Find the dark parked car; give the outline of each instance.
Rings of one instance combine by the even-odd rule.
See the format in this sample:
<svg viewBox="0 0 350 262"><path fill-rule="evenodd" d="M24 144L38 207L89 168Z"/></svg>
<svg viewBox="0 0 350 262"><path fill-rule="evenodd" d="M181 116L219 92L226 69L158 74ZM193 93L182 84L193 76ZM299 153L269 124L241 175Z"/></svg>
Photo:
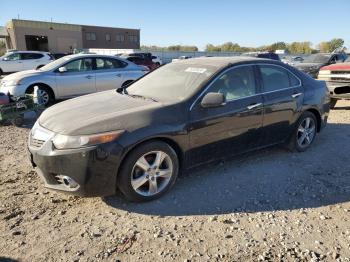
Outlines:
<svg viewBox="0 0 350 262"><path fill-rule="evenodd" d="M98 196L115 194L118 188L130 201L143 201L155 199L167 191L174 183L180 170L229 156L277 144L286 143L292 150L305 151L313 142L317 133L326 125L329 108L329 99L325 82L315 80L292 67L277 61L244 57L212 58L197 58L170 63L139 79L122 92L108 91L85 96L60 103L45 110L30 132L28 141L32 164L43 179L47 187L84 196Z"/></svg>
<svg viewBox="0 0 350 262"><path fill-rule="evenodd" d="M304 60L299 63L294 65L297 68L305 73L309 74L312 78L317 78L320 68L327 65L338 63L342 63L346 60L347 56L345 53L334 53L330 54L320 53L318 54L313 54L305 58L304 59Z"/></svg>
<svg viewBox="0 0 350 262"><path fill-rule="evenodd" d="M126 57L127 60L134 63L134 64L141 65L146 67L151 71L157 68L158 66L157 64L153 62L151 58L138 56L130 56Z"/></svg>
<svg viewBox="0 0 350 262"><path fill-rule="evenodd" d="M246 52L248 53L243 53L242 56L247 56L259 58L263 58L275 60L280 61L280 57L276 54L272 52Z"/></svg>

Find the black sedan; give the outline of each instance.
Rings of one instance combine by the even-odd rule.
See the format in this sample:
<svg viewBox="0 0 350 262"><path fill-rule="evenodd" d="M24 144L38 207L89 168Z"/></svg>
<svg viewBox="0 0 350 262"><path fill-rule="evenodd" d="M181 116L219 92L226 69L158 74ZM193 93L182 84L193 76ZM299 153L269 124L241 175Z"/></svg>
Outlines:
<svg viewBox="0 0 350 262"><path fill-rule="evenodd" d="M47 187L84 196L101 196L114 194L118 188L128 199L134 201L145 201L155 199L171 188L181 170L229 156L277 144L286 144L294 151L305 151L313 142L317 133L326 125L329 108L329 99L324 81L316 81L292 67L277 61L264 59L243 57L229 58L205 57L179 61L168 64L141 78L122 91L109 91L93 94L70 100L54 105L44 112L31 130L28 141L32 164L43 179Z"/></svg>

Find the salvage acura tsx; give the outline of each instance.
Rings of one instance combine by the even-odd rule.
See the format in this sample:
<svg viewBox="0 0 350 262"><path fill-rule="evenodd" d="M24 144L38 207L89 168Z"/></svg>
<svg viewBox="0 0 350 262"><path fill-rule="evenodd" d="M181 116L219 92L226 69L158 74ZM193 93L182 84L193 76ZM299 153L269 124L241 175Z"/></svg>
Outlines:
<svg viewBox="0 0 350 262"><path fill-rule="evenodd" d="M312 144L316 135L326 123L329 110L329 99L324 81L317 81L292 67L277 61L249 57L223 58L208 57L183 60L168 64L141 78L122 91L106 91L77 98L57 104L44 111L30 132L28 143L32 164L43 179L47 187L84 196L101 196L114 194L118 188L128 200L143 201L155 199L171 188L181 169L191 167L227 156L282 143L286 144L295 151L304 151Z"/></svg>

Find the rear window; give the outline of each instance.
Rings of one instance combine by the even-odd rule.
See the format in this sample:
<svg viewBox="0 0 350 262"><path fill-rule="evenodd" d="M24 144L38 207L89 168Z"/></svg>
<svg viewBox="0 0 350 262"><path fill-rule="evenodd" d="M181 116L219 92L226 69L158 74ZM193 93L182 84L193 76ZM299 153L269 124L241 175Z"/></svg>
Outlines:
<svg viewBox="0 0 350 262"><path fill-rule="evenodd" d="M259 67L263 83L264 91L265 92L269 92L287 88L297 86L301 83L300 82L298 78L297 78L287 70L283 68L278 66L268 65L260 65Z"/></svg>

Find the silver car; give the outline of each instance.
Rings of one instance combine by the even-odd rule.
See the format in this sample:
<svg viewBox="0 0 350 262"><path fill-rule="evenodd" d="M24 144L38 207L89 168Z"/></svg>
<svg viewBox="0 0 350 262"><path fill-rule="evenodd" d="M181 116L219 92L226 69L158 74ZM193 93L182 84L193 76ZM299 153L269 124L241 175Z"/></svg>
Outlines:
<svg viewBox="0 0 350 262"><path fill-rule="evenodd" d="M20 97L33 92L35 86L39 86L39 93L42 97L43 101L46 105L51 103L58 99L65 99L96 92L119 88L127 85L147 73L148 69L142 66L137 65L129 61L113 56L90 54L79 54L77 55L71 55L63 57L44 66L37 70L29 70L16 73L6 76L0 83L0 92Z"/></svg>

